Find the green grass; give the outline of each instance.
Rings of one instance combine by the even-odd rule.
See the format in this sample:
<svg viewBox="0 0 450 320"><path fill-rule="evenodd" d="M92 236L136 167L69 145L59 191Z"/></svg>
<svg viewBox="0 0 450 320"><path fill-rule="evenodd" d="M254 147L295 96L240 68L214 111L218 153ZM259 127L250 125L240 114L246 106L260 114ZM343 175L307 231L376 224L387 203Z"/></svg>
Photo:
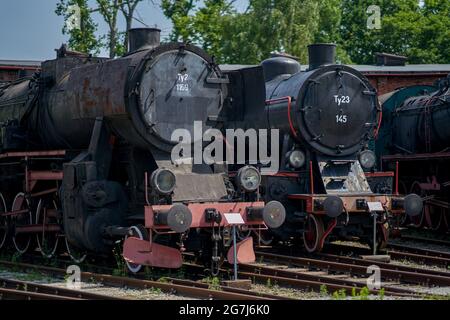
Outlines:
<svg viewBox="0 0 450 320"><path fill-rule="evenodd" d="M207 277L202 280L202 282L207 283L210 290L214 290L219 291L221 290L221 280L217 277Z"/></svg>

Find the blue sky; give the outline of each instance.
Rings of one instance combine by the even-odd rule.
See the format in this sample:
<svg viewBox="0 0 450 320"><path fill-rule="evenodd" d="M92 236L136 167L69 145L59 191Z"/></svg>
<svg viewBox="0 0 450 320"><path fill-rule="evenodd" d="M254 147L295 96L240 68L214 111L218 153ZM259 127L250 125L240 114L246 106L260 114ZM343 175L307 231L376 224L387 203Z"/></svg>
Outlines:
<svg viewBox="0 0 450 320"><path fill-rule="evenodd" d="M62 35L63 19L54 13L58 0L0 0L0 59L15 59L38 60L53 59L55 55L54 49L59 47L63 42L67 41L67 36ZM137 8L138 18L150 26L157 26L162 29L162 33L163 37L169 35L171 28L171 23L163 14L161 10L157 5L153 5L151 0L144 0ZM99 24L99 32L103 33L107 33L107 27L100 16L94 16L95 21ZM236 5L238 9L244 9L248 0L237 0ZM119 28L124 29L124 22L121 18L119 22ZM144 26L135 20L133 27L139 27ZM101 54L106 55L106 50ZM158 0L153 1L158 4Z"/></svg>

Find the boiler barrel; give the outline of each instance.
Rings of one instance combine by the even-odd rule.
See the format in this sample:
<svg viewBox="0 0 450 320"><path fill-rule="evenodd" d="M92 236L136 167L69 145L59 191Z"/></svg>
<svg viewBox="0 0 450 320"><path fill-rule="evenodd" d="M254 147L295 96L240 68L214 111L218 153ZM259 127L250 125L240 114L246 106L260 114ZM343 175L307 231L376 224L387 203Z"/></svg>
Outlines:
<svg viewBox="0 0 450 320"><path fill-rule="evenodd" d="M271 81L266 84L267 105L266 110L269 127L279 129L284 133L288 133L300 142L307 144L316 151L326 155L338 155L342 156L354 154L369 140L378 124L378 110L376 92L364 76L352 68L340 65L329 65L307 72L300 72L288 77L281 76Z"/></svg>
<svg viewBox="0 0 450 320"><path fill-rule="evenodd" d="M424 96L414 97L407 100L396 110L393 120L393 139L394 147L413 153L438 152L450 147L450 96L431 95L433 96Z"/></svg>
<svg viewBox="0 0 450 320"><path fill-rule="evenodd" d="M156 148L164 152L170 152L177 141L173 141L172 134L177 129L187 130L194 137L195 122L202 122L203 131L218 125L225 99L227 95L226 86L227 79L223 78L220 70L203 50L188 44L170 43L157 46L152 49L144 48L118 59L107 60L85 57L61 57L43 64L39 85L35 82L32 91L29 87L32 82L16 84L3 91L3 97L0 96L0 121L15 119L23 123L25 127L38 135L44 147L53 148L84 149L89 145L95 119L102 116L113 133L132 145L145 149ZM39 93L38 99L28 99L35 104L25 103L31 92Z"/></svg>

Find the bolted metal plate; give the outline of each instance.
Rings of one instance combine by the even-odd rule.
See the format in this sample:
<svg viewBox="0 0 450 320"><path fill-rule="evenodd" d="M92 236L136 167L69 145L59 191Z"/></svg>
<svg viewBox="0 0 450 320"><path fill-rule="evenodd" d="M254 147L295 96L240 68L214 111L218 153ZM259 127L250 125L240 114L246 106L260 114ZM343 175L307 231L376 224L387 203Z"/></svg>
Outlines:
<svg viewBox="0 0 450 320"><path fill-rule="evenodd" d="M146 123L151 127L160 138L167 142L172 141L171 136L175 129L187 129L194 140L194 121L201 121L205 131L214 124L208 123L208 119L216 119L221 111L223 102L222 83L213 83L207 79L219 78L208 62L192 51L170 50L159 55L147 63L146 69L142 76L140 87L140 107Z"/></svg>
<svg viewBox="0 0 450 320"><path fill-rule="evenodd" d="M341 70L329 70L320 74L310 77L315 81L310 81L303 97L302 108L304 108L304 122L310 138L312 142L316 143L322 149L327 151L332 150L335 154L339 154L344 150L360 144L369 133L376 125L376 109L374 96L364 92L371 92L365 83L355 74Z"/></svg>

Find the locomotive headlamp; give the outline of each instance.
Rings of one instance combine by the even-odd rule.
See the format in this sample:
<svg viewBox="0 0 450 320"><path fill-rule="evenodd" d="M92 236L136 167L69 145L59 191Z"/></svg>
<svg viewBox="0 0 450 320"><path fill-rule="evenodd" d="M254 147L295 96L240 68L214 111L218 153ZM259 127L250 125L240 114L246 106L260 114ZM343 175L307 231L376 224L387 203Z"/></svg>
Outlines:
<svg viewBox="0 0 450 320"><path fill-rule="evenodd" d="M256 191L259 187L261 182L261 175L258 169L252 166L245 166L238 170L236 178L236 183L237 183L239 187L248 192L252 192Z"/></svg>
<svg viewBox="0 0 450 320"><path fill-rule="evenodd" d="M304 152L300 150L294 150L290 152L288 157L289 163L290 166L296 169L298 169L302 167L305 163L305 159L306 159Z"/></svg>
<svg viewBox="0 0 450 320"><path fill-rule="evenodd" d="M176 185L176 179L175 175L171 170L167 169L160 169L162 168L155 170L152 174L150 179L152 188L162 195L167 195L173 192L174 189Z"/></svg>
<svg viewBox="0 0 450 320"><path fill-rule="evenodd" d="M375 153L369 150L364 150L366 151L362 151L359 155L359 160L362 167L366 169L370 169L374 167L376 162L376 158Z"/></svg>

